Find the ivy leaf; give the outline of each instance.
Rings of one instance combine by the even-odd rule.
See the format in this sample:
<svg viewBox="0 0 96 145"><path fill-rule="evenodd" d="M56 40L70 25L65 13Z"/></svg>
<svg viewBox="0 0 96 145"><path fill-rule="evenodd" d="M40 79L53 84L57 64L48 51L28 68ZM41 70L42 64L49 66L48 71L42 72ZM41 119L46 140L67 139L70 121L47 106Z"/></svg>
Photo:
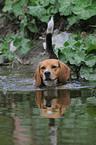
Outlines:
<svg viewBox="0 0 96 145"><path fill-rule="evenodd" d="M78 23L80 19L79 20L78 16L72 15L67 18L68 24L66 29L68 30L73 24Z"/></svg>
<svg viewBox="0 0 96 145"><path fill-rule="evenodd" d="M88 48L86 50L89 52L93 50L96 50L96 45L95 45L91 43L90 43Z"/></svg>
<svg viewBox="0 0 96 145"><path fill-rule="evenodd" d="M22 0L20 1L21 5L22 6L23 6L27 5L28 1L29 0Z"/></svg>
<svg viewBox="0 0 96 145"><path fill-rule="evenodd" d="M18 37L14 40L13 45L16 47L20 47L21 45L22 38L20 37L19 39Z"/></svg>
<svg viewBox="0 0 96 145"><path fill-rule="evenodd" d="M31 46L30 44L30 40L25 38L22 38L21 40L21 44L19 48L18 47L18 52L21 54L25 54L26 53L30 50Z"/></svg>
<svg viewBox="0 0 96 145"><path fill-rule="evenodd" d="M89 67L93 67L96 63L96 56L93 54L88 54L90 55L86 55L85 60L85 64Z"/></svg>
<svg viewBox="0 0 96 145"><path fill-rule="evenodd" d="M22 27L25 27L27 24L27 17L25 15L21 21Z"/></svg>
<svg viewBox="0 0 96 145"><path fill-rule="evenodd" d="M69 64L74 64L78 66L81 66L79 65L83 62L85 55L85 53L83 52L71 52L71 54L70 56L70 52L68 53L66 54L68 55L65 55L69 61L71 63Z"/></svg>
<svg viewBox="0 0 96 145"><path fill-rule="evenodd" d="M72 12L76 15L81 19L86 20L90 18L91 17L96 15L96 6L94 5L84 5L86 6L82 5L84 6L80 5L81 6L77 5L79 6L74 6L72 10Z"/></svg>
<svg viewBox="0 0 96 145"><path fill-rule="evenodd" d="M0 46L0 50L4 52L8 49L9 49L9 47L7 43L6 42L4 43Z"/></svg>
<svg viewBox="0 0 96 145"><path fill-rule="evenodd" d="M75 64L80 65L82 61L83 63L85 56L85 52L81 51L83 52L80 51L78 52L76 52L75 57Z"/></svg>
<svg viewBox="0 0 96 145"><path fill-rule="evenodd" d="M13 45L17 47L17 49L18 53L23 54L27 53L30 49L31 47L31 45L30 40L23 37L19 37L21 38L16 38L14 42L13 41Z"/></svg>
<svg viewBox="0 0 96 145"><path fill-rule="evenodd" d="M67 16L72 14L72 5L70 0L63 0L65 1L61 0L58 0L58 1L60 4L59 12L64 15Z"/></svg>
<svg viewBox="0 0 96 145"><path fill-rule="evenodd" d="M86 36L85 43L88 48L87 49L88 53L89 52L93 50L96 50L96 36L88 36L87 38Z"/></svg>
<svg viewBox="0 0 96 145"><path fill-rule="evenodd" d="M50 0L45 1L47 0L39 0L40 4L41 4L45 7L49 5L50 1Z"/></svg>
<svg viewBox="0 0 96 145"><path fill-rule="evenodd" d="M59 53L59 60L64 63L67 63L68 59L66 59L66 55L65 57L62 53Z"/></svg>
<svg viewBox="0 0 96 145"><path fill-rule="evenodd" d="M79 7L84 7L88 5L92 4L92 0L84 0L86 1L82 0L78 1L79 0L75 0L75 5Z"/></svg>
<svg viewBox="0 0 96 145"><path fill-rule="evenodd" d="M12 7L13 1L6 0L5 3L5 7L3 8L3 12L7 12L12 11Z"/></svg>
<svg viewBox="0 0 96 145"><path fill-rule="evenodd" d="M51 4L53 4L57 1L55 0L50 0L52 1L49 0Z"/></svg>
<svg viewBox="0 0 96 145"><path fill-rule="evenodd" d="M65 47L69 46L69 44L67 40L64 44Z"/></svg>
<svg viewBox="0 0 96 145"><path fill-rule="evenodd" d="M29 14L30 14L39 18L42 19L42 17L46 15L46 9L44 7L40 6L30 6L28 7L29 9Z"/></svg>
<svg viewBox="0 0 96 145"><path fill-rule="evenodd" d="M32 32L37 32L37 27L35 23L35 22L34 18L30 23L29 25L28 23L28 29Z"/></svg>
<svg viewBox="0 0 96 145"><path fill-rule="evenodd" d="M95 96L87 98L87 102L88 104L92 104L92 105L96 106L96 97Z"/></svg>
<svg viewBox="0 0 96 145"><path fill-rule="evenodd" d="M0 55L0 64L2 64L4 62L3 55Z"/></svg>
<svg viewBox="0 0 96 145"><path fill-rule="evenodd" d="M6 40L7 42L11 42L13 38L14 40L15 36L11 34L7 36L6 35Z"/></svg>
<svg viewBox="0 0 96 145"><path fill-rule="evenodd" d="M0 44L1 42L0 47L3 42L3 40L0 40Z"/></svg>
<svg viewBox="0 0 96 145"><path fill-rule="evenodd" d="M21 7L21 2L18 2L14 4L13 7L13 11L16 17L18 17L20 15L24 15L24 11L22 5Z"/></svg>
<svg viewBox="0 0 96 145"><path fill-rule="evenodd" d="M80 74L81 78L85 78L86 80L95 81L96 81L96 68L94 71L93 69L86 66L82 66L80 70Z"/></svg>
<svg viewBox="0 0 96 145"><path fill-rule="evenodd" d="M44 22L48 23L50 16L45 15L41 17L41 21Z"/></svg>

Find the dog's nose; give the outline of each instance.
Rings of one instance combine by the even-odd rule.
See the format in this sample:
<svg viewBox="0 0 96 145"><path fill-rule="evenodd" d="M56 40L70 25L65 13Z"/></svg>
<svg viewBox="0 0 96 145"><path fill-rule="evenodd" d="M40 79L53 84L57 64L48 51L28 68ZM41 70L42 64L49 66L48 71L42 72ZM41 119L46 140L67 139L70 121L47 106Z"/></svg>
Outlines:
<svg viewBox="0 0 96 145"><path fill-rule="evenodd" d="M50 71L45 71L44 73L47 79L48 78L50 77Z"/></svg>

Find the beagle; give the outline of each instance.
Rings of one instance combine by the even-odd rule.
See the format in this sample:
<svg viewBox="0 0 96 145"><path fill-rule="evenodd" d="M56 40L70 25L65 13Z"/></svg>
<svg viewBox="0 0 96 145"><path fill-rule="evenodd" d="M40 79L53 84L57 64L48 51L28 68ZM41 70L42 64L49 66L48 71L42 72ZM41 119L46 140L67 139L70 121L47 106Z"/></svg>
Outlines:
<svg viewBox="0 0 96 145"><path fill-rule="evenodd" d="M46 60L45 60L39 63L39 64L35 72L34 76L36 81L35 85L37 86L35 87L50 86L56 86L56 84L60 83L64 83L68 80L70 80L70 68L66 65L60 61L55 59L48 59Z"/></svg>
<svg viewBox="0 0 96 145"><path fill-rule="evenodd" d="M56 90L49 89L47 90L37 90L36 92L35 101L37 105L40 109L40 115L44 117L51 118L58 118L62 117L62 116L71 103L70 95L69 94L67 90L66 89Z"/></svg>
<svg viewBox="0 0 96 145"><path fill-rule="evenodd" d="M53 16L50 21L49 20L47 29L46 42L46 51L49 55L49 58L51 59L47 59L39 63L39 64L34 75L36 81L35 85L37 86L35 87L50 86L56 86L56 84L60 83L64 83L68 80L70 80L70 68L66 65L60 61L58 59L57 61L57 56L55 54L53 50L52 43L52 34L54 25ZM54 58L56 59L53 59Z"/></svg>

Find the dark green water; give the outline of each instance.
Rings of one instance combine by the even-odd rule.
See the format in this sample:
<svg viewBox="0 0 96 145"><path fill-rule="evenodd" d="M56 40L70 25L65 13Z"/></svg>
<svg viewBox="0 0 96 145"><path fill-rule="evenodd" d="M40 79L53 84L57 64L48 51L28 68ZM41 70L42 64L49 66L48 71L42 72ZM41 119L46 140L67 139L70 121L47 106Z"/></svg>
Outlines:
<svg viewBox="0 0 96 145"><path fill-rule="evenodd" d="M60 87L42 89L35 89L35 82L33 76L32 69L28 68L16 69L14 71L9 69L4 68L0 68L0 145L95 145L96 143L96 82L92 83L86 82L77 82L75 81L68 85Z"/></svg>

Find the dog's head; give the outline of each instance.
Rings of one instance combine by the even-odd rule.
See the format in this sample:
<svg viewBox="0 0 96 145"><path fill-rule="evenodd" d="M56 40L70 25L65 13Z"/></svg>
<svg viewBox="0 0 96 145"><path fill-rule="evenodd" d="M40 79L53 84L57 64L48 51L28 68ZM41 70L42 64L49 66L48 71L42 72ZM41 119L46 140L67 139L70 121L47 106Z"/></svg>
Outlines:
<svg viewBox="0 0 96 145"><path fill-rule="evenodd" d="M42 83L47 86L51 86L55 85L59 82L63 82L62 83L67 81L70 77L70 71L69 67L65 65L65 64L58 60L54 59L49 59L45 60L39 63L38 68L37 68L35 73L34 75L36 82L36 87L40 87L42 84Z"/></svg>
<svg viewBox="0 0 96 145"><path fill-rule="evenodd" d="M40 109L40 115L44 117L53 118L60 118L63 113L66 112L66 108L68 108L68 107L71 103L70 95L69 95L67 90L66 89L62 89L58 90L57 89L53 90L51 89L47 89L49 90L37 90L36 93L35 100L37 105Z"/></svg>

